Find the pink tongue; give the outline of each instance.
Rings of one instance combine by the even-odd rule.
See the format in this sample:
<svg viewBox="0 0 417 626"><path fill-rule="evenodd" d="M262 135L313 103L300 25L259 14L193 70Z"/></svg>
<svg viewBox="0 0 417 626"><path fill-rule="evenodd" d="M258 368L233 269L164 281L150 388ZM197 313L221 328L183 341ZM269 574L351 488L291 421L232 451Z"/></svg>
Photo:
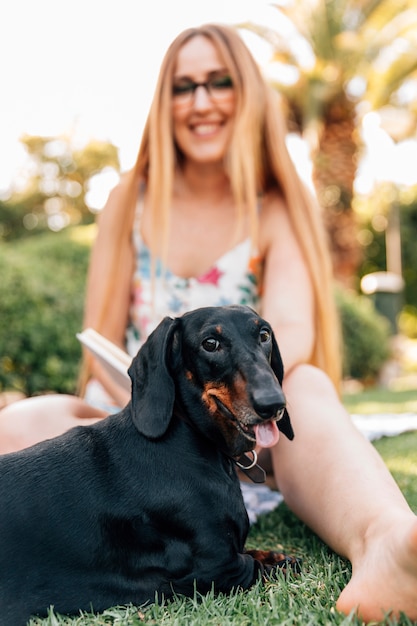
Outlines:
<svg viewBox="0 0 417 626"><path fill-rule="evenodd" d="M257 425L254 428L257 445L266 448L271 447L278 443L279 437L279 431L277 425L275 421L270 420Z"/></svg>

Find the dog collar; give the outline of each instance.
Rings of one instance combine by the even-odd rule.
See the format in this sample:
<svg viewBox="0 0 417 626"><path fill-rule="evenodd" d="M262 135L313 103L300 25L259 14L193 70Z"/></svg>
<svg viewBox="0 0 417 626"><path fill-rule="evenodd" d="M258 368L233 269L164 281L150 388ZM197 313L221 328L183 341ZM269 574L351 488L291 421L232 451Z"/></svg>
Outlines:
<svg viewBox="0 0 417 626"><path fill-rule="evenodd" d="M264 483L266 479L266 475L265 471L261 466L257 464L257 454L255 450L251 450L252 460L248 457L246 453L241 454L241 455L233 460L238 467L252 482L257 483Z"/></svg>

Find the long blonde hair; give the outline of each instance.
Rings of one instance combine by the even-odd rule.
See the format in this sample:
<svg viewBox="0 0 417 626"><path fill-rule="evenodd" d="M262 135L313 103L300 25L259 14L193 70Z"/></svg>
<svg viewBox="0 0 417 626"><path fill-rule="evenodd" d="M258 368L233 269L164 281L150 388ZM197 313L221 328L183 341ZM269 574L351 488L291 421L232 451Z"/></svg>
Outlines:
<svg viewBox="0 0 417 626"><path fill-rule="evenodd" d="M326 371L338 388L340 383L340 354L337 317L332 290L332 275L330 259L322 218L318 207L300 180L286 147L286 127L278 95L264 80L254 59L239 35L233 28L216 24L209 24L185 30L172 42L163 60L154 96L144 130L135 166L126 176L124 201L120 203L119 228L110 254L114 255L107 294L99 305L102 320L112 292L111 284L123 269L118 251L122 241L126 241L127 230L132 228L134 207L136 203L140 180L146 183L152 218L152 249L162 249L168 238L170 204L173 192L174 170L181 162L182 156L173 140L172 103L172 84L178 52L187 41L196 36L205 36L214 44L225 63L233 81L236 101L235 121L231 141L225 160L225 165L240 218L245 210L249 212L252 243L256 245L258 236L257 199L259 194L273 188L278 189L285 201L290 219L310 273L315 303L315 342L311 362Z"/></svg>

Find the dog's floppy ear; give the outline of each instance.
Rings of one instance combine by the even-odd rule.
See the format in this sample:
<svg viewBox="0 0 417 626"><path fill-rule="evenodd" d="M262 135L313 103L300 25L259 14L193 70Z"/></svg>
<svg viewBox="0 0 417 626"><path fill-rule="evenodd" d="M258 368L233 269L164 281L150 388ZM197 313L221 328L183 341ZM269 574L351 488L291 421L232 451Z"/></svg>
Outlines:
<svg viewBox="0 0 417 626"><path fill-rule="evenodd" d="M284 374L284 370L283 363L276 339L273 332L272 334L272 343L271 366L281 386L282 385ZM290 441L294 438L294 432L291 423L289 415L286 408L282 417L277 423L279 430L285 434Z"/></svg>
<svg viewBox="0 0 417 626"><path fill-rule="evenodd" d="M139 432L151 439L155 439L164 435L169 425L172 416L175 394L175 385L168 368L167 361L173 337L174 332L178 325L178 320L166 317L162 321L151 334L133 361L128 371L130 377L132 381L132 419Z"/></svg>
<svg viewBox="0 0 417 626"><path fill-rule="evenodd" d="M278 429L286 435L289 440L293 440L294 438L294 433L290 419L287 409L285 409L282 417L277 423Z"/></svg>
<svg viewBox="0 0 417 626"><path fill-rule="evenodd" d="M272 331L272 350L270 363L273 370L281 386L283 381L284 371L283 363L279 348L274 334Z"/></svg>

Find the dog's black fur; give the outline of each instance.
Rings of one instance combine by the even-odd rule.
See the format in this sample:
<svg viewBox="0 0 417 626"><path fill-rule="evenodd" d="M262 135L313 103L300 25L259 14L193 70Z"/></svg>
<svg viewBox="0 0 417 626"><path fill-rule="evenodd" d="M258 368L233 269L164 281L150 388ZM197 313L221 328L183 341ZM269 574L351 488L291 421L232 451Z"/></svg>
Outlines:
<svg viewBox="0 0 417 626"><path fill-rule="evenodd" d="M63 435L0 458L0 622L2 626L22 626L32 614L44 615L51 604L59 613L76 614L79 609L100 611L115 605L153 601L156 593L168 597L175 593L193 595L195 586L202 594L213 588L226 592L236 587L247 588L286 555L257 551L252 554L243 550L249 524L232 458L254 448L253 424L279 417L286 405L281 388L283 365L270 325L247 307L211 307L190 312L177 319L164 318L134 359L129 371L132 382L132 401L119 413L89 427L77 427ZM290 439L293 435L287 410L278 425Z"/></svg>

